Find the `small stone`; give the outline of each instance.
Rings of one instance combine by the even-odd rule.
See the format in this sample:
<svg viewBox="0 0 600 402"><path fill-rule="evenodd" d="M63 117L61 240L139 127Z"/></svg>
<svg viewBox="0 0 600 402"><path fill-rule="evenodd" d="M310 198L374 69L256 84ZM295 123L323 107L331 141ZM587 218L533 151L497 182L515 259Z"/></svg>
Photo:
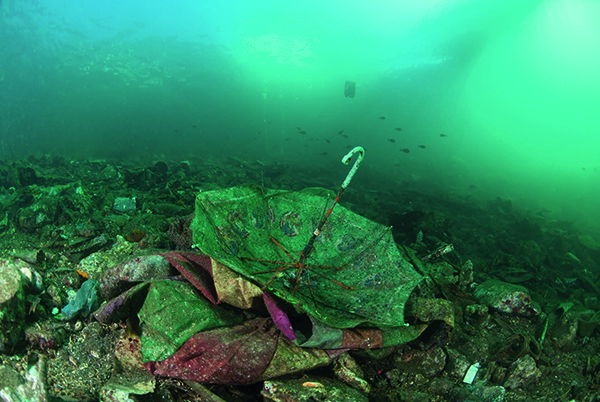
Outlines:
<svg viewBox="0 0 600 402"><path fill-rule="evenodd" d="M265 401L274 402L279 402L286 401L290 402L311 401L344 401L367 402L368 398L357 390L337 381L319 377L304 377L300 379L288 380L273 380L265 381L263 389L261 393Z"/></svg>
<svg viewBox="0 0 600 402"><path fill-rule="evenodd" d="M570 314L565 315L567 316L561 318L557 324L552 329L550 333L550 338L554 343L556 348L568 353L573 350L575 346L575 341L577 337L578 326L579 324L577 319Z"/></svg>
<svg viewBox="0 0 600 402"><path fill-rule="evenodd" d="M435 376L444 369L446 362L446 355L441 348L434 348L429 350L402 350L398 352L394 364L394 366L404 372L419 373L429 377Z"/></svg>
<svg viewBox="0 0 600 402"><path fill-rule="evenodd" d="M37 364L32 365L25 371L21 373L16 372L13 368L5 365L0 366L0 399L3 401L47 401L49 396L46 393L46 387L44 383L44 370L46 363L46 357L40 357Z"/></svg>
<svg viewBox="0 0 600 402"><path fill-rule="evenodd" d="M27 279L19 270L18 265L25 262L8 258L7 260L0 260L0 352L11 350L19 341L23 332L22 326L25 321L26 314L25 303Z"/></svg>
<svg viewBox="0 0 600 402"><path fill-rule="evenodd" d="M463 379L465 374L470 366L470 362L468 362L465 356L453 349L447 348L448 359L448 363L446 367L446 372L451 376L456 379Z"/></svg>
<svg viewBox="0 0 600 402"><path fill-rule="evenodd" d="M136 197L117 197L114 202L113 207L114 210L118 212L124 213L129 212L136 210Z"/></svg>
<svg viewBox="0 0 600 402"><path fill-rule="evenodd" d="M53 224L60 211L58 197L47 197L42 197L31 205L25 208L20 209L18 213L18 222L20 229L26 232L32 232L40 228Z"/></svg>
<svg viewBox="0 0 600 402"><path fill-rule="evenodd" d="M535 360L529 355L525 355L513 363L509 369L509 373L508 379L504 382L504 387L510 389L525 388L541 376L541 371L537 368Z"/></svg>
<svg viewBox="0 0 600 402"><path fill-rule="evenodd" d="M333 369L335 377L344 382L350 386L366 393L370 393L370 385L362 378L364 374L361 368L351 356L347 353L344 353L335 360Z"/></svg>
<svg viewBox="0 0 600 402"><path fill-rule="evenodd" d="M458 285L462 288L466 288L472 284L474 280L473 273L473 264L471 260L467 260L463 265L460 272L459 277Z"/></svg>
<svg viewBox="0 0 600 402"><path fill-rule="evenodd" d="M103 169L99 172L98 177L99 180L104 181L111 181L116 179L119 175L119 173L116 167L111 165L108 165Z"/></svg>
<svg viewBox="0 0 600 402"><path fill-rule="evenodd" d="M486 281L477 287L473 295L479 299L482 303L503 313L530 316L539 314L539 306L532 302L529 292L525 287L500 281L495 279L491 279Z"/></svg>
<svg viewBox="0 0 600 402"><path fill-rule="evenodd" d="M429 387L429 391L434 395L445 395L449 392L453 385L452 381L446 378L436 378L430 382Z"/></svg>
<svg viewBox="0 0 600 402"><path fill-rule="evenodd" d="M589 235L580 235L578 238L580 243L590 250L596 251L600 250L600 242L593 237Z"/></svg>
<svg viewBox="0 0 600 402"><path fill-rule="evenodd" d="M476 400L482 402L503 402L506 391L505 387L499 386L482 386L477 388L471 393L472 397L477 398L471 400Z"/></svg>
<svg viewBox="0 0 600 402"><path fill-rule="evenodd" d="M506 377L507 369L508 368L502 367L497 367L492 374L491 379L492 382L496 384L503 384Z"/></svg>

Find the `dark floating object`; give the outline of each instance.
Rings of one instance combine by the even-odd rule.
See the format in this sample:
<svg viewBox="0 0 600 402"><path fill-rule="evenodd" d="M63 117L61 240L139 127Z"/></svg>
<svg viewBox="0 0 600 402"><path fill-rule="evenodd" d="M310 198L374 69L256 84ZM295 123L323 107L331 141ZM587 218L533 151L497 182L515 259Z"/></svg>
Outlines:
<svg viewBox="0 0 600 402"><path fill-rule="evenodd" d="M326 152L323 152L323 153L318 154L321 156L325 156L329 153Z"/></svg>
<svg viewBox="0 0 600 402"><path fill-rule="evenodd" d="M355 96L355 83L351 81L346 81L345 84L344 94L346 98L347 97L354 98Z"/></svg>
<svg viewBox="0 0 600 402"><path fill-rule="evenodd" d="M306 134L306 131L302 131L304 130L298 132L301 134L304 135Z"/></svg>
<svg viewBox="0 0 600 402"><path fill-rule="evenodd" d="M440 134L440 137L447 137L447 135L445 134Z"/></svg>
<svg viewBox="0 0 600 402"><path fill-rule="evenodd" d="M419 148L424 149L427 147L424 145L418 145Z"/></svg>
<svg viewBox="0 0 600 402"><path fill-rule="evenodd" d="M387 119L384 117L386 116L379 116L378 119L383 120Z"/></svg>
<svg viewBox="0 0 600 402"><path fill-rule="evenodd" d="M342 130L338 132L338 135L340 135L345 131L343 130Z"/></svg>
<svg viewBox="0 0 600 402"><path fill-rule="evenodd" d="M397 141L395 139L389 138L391 139L388 139L386 140L392 143L395 143Z"/></svg>
<svg viewBox="0 0 600 402"><path fill-rule="evenodd" d="M299 132L301 129L300 127L296 127Z"/></svg>
<svg viewBox="0 0 600 402"><path fill-rule="evenodd" d="M393 129L397 131L402 131L402 129L403 128L397 127Z"/></svg>
<svg viewBox="0 0 600 402"><path fill-rule="evenodd" d="M406 153L410 153L410 150L407 148L403 149L400 149L400 151Z"/></svg>
<svg viewBox="0 0 600 402"><path fill-rule="evenodd" d="M344 148L349 149L354 147L352 145L348 145Z"/></svg>
<svg viewBox="0 0 600 402"><path fill-rule="evenodd" d="M192 128L196 128L196 125L192 125Z"/></svg>
<svg viewBox="0 0 600 402"><path fill-rule="evenodd" d="M469 184L469 189L472 190L476 189L477 187L475 185L471 184L470 186Z"/></svg>
<svg viewBox="0 0 600 402"><path fill-rule="evenodd" d="M331 143L330 140L326 139L323 140L329 144Z"/></svg>
<svg viewBox="0 0 600 402"><path fill-rule="evenodd" d="M348 135L344 135L346 134L342 135L342 137L347 139L348 137Z"/></svg>

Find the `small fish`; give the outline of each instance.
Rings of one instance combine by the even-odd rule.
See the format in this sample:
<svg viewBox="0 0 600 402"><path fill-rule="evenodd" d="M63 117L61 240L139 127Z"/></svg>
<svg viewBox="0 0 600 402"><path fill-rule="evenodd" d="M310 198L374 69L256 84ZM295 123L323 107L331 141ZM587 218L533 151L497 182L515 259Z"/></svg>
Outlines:
<svg viewBox="0 0 600 402"><path fill-rule="evenodd" d="M424 149L427 147L424 145L418 145L419 148Z"/></svg>
<svg viewBox="0 0 600 402"><path fill-rule="evenodd" d="M331 143L330 140L326 139L323 140L329 144Z"/></svg>
<svg viewBox="0 0 600 402"><path fill-rule="evenodd" d="M342 130L338 132L338 135L340 135L345 131L343 130Z"/></svg>
<svg viewBox="0 0 600 402"><path fill-rule="evenodd" d="M348 145L344 148L349 149L353 148L353 146L352 145Z"/></svg>
<svg viewBox="0 0 600 402"><path fill-rule="evenodd" d="M395 131L402 131L402 128L398 127L394 128Z"/></svg>
<svg viewBox="0 0 600 402"><path fill-rule="evenodd" d="M196 125L192 125L192 128L196 128Z"/></svg>
<svg viewBox="0 0 600 402"><path fill-rule="evenodd" d="M307 132L302 130L298 132L302 135L305 135L306 133Z"/></svg>
<svg viewBox="0 0 600 402"><path fill-rule="evenodd" d="M403 149L400 149L400 151L406 153L410 153L410 150L407 148Z"/></svg>
<svg viewBox="0 0 600 402"><path fill-rule="evenodd" d="M347 139L348 137L349 139L348 135L344 135L346 134L342 135L342 137Z"/></svg>
<svg viewBox="0 0 600 402"><path fill-rule="evenodd" d="M440 137L447 137L447 135L445 134L440 134Z"/></svg>
<svg viewBox="0 0 600 402"><path fill-rule="evenodd" d="M383 120L387 119L386 118L385 116L380 116L376 119Z"/></svg>
<svg viewBox="0 0 600 402"><path fill-rule="evenodd" d="M318 154L321 156L325 156L329 153L326 152L323 152L323 153Z"/></svg>
<svg viewBox="0 0 600 402"><path fill-rule="evenodd" d="M302 130L301 127L297 127L295 128L299 131Z"/></svg>
<svg viewBox="0 0 600 402"><path fill-rule="evenodd" d="M477 188L475 185L472 184L467 187L471 190L473 190Z"/></svg>
<svg viewBox="0 0 600 402"><path fill-rule="evenodd" d="M394 139L390 138L386 140L390 142L392 143L395 143L397 141Z"/></svg>

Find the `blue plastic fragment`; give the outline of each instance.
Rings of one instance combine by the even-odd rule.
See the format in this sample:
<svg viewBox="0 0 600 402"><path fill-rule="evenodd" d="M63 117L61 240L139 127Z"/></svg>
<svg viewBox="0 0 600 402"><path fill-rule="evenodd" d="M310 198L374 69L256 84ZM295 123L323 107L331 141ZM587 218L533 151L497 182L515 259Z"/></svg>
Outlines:
<svg viewBox="0 0 600 402"><path fill-rule="evenodd" d="M77 292L76 296L61 310L61 320L69 320L75 317L79 314L83 317L87 316L98 308L100 304L98 293L99 282L93 279L89 279L85 281Z"/></svg>

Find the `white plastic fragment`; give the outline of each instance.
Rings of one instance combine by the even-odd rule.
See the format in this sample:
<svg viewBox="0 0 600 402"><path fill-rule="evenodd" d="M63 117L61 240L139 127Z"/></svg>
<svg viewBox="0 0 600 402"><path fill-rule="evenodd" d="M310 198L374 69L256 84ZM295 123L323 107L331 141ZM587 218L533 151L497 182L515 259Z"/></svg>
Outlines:
<svg viewBox="0 0 600 402"><path fill-rule="evenodd" d="M475 363L470 366L465 375L463 379L463 382L468 384L472 384L477 374L480 367L480 363Z"/></svg>

